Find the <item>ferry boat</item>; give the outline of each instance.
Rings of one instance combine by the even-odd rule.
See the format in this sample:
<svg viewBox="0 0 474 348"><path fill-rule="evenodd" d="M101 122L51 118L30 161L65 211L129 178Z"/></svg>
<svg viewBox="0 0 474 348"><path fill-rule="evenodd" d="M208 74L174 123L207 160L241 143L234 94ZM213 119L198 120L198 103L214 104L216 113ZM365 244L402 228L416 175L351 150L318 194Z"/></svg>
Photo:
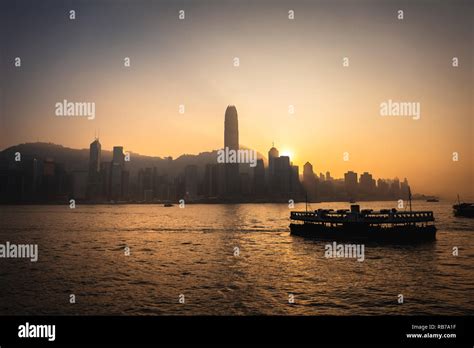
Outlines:
<svg viewBox="0 0 474 348"><path fill-rule="evenodd" d="M310 237L322 239L370 242L407 243L414 243L436 240L436 228L434 224L434 216L432 211L411 211L411 203L409 211L398 211L394 209L384 209L377 211L366 209L360 210L360 205L351 205L351 210L343 209L335 211L331 209L320 209L313 211L297 211L291 212L291 221L290 228L291 234L306 237Z"/></svg>
<svg viewBox="0 0 474 348"><path fill-rule="evenodd" d="M453 207L454 215L458 217L474 217L474 203L461 203L458 194L458 204L453 205Z"/></svg>

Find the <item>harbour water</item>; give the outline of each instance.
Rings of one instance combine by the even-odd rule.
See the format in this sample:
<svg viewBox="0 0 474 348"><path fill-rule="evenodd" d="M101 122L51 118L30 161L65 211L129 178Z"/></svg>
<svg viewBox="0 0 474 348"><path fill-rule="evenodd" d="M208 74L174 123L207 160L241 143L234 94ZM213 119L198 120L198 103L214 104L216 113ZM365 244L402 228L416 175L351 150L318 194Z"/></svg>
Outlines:
<svg viewBox="0 0 474 348"><path fill-rule="evenodd" d="M413 210L434 210L438 230L436 242L415 246L392 246L366 245L364 262L351 258L325 258L325 245L332 242L310 240L290 235L288 225L291 210L304 210L304 204L296 204L293 209L284 204L188 205L184 208L155 205L78 205L75 210L65 206L0 206L0 243L38 244L38 262L27 259L0 258L0 315L75 315L79 314L100 315L355 315L411 314L455 315L474 314L474 220L452 216L451 202L430 203L414 201ZM361 202L361 208L393 208L393 202ZM349 208L349 203L312 203L311 208ZM453 256L453 247L458 247L459 255ZM71 294L75 294L75 303L70 303ZM400 293L405 301L398 303Z"/></svg>

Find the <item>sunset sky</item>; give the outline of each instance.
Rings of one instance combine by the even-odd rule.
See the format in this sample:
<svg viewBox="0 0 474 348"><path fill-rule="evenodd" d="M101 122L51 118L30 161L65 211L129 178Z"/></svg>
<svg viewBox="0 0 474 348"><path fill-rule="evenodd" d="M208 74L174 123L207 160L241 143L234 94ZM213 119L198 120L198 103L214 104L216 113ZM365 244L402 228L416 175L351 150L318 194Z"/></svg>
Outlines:
<svg viewBox="0 0 474 348"><path fill-rule="evenodd" d="M469 0L432 1L211 1L190 1L3 1L0 13L1 92L0 149L24 142L46 141L74 148L87 148L98 129L103 149L122 144L126 150L148 155L177 157L184 153L194 154L223 147L224 115L227 104L236 105L239 117L240 144L266 154L273 141L280 152L292 153L292 162L301 166L309 160L317 173L330 171L333 177L341 177L346 170L369 171L377 178L407 177L415 192L473 197L473 4ZM96 103L96 119L56 117L54 105L64 100ZM379 105L388 100L421 103L421 118L379 116ZM14 67L14 57L21 57L22 67ZM131 57L131 68L124 67L124 57ZM452 57L459 57L459 68L452 67ZM178 20L179 9L185 9L185 20ZM295 10L295 20L288 20L288 10ZM452 162L452 152L459 152L459 162ZM76 20L69 20L70 9L76 10ZM398 9L404 10L404 20L397 20ZM240 67L233 67L234 56L240 58ZM179 104L185 104L185 114L178 113ZM343 67L343 57L349 57L349 67ZM288 105L294 105L295 114L288 114ZM343 152L349 152L349 161L343 161Z"/></svg>

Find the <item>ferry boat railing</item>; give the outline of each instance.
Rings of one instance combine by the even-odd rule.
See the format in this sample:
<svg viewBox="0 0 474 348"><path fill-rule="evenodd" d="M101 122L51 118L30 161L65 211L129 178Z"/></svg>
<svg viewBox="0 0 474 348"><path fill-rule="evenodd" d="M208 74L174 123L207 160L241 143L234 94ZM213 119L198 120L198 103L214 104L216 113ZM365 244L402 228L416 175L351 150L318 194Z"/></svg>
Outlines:
<svg viewBox="0 0 474 348"><path fill-rule="evenodd" d="M365 214L362 213L354 214L347 212L329 212L323 211L317 212L291 212L290 217L293 220L313 222L343 223L352 222L365 222L371 224L382 224L391 223L396 224L419 223L425 223L434 220L433 212L420 211L404 212L391 212L387 213L373 212Z"/></svg>

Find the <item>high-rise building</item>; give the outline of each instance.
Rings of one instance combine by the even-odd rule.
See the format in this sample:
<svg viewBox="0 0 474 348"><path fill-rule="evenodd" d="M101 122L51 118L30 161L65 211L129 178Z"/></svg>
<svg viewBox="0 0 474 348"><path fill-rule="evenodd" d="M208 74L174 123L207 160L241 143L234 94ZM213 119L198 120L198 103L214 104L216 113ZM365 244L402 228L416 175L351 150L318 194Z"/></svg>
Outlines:
<svg viewBox="0 0 474 348"><path fill-rule="evenodd" d="M400 183L400 194L403 199L409 199L409 185L407 179L408 178L404 178L404 181Z"/></svg>
<svg viewBox="0 0 474 348"><path fill-rule="evenodd" d="M90 145L89 162L89 168L87 178L87 198L94 200L99 198L101 193L101 177L100 173L101 167L101 145L99 139L95 139Z"/></svg>
<svg viewBox="0 0 474 348"><path fill-rule="evenodd" d="M397 199L401 199L400 186L400 182L398 178L395 178L390 185L389 194L392 198Z"/></svg>
<svg viewBox="0 0 474 348"><path fill-rule="evenodd" d="M232 105L229 105L226 110L225 114L224 135L224 147L238 152L239 148L238 117L236 107ZM225 163L225 172L226 196L235 196L238 194L240 185L239 182L239 163Z"/></svg>
<svg viewBox="0 0 474 348"><path fill-rule="evenodd" d="M225 193L225 164L221 163L213 163L205 165L204 180L204 193L206 197L211 198L222 197Z"/></svg>
<svg viewBox="0 0 474 348"><path fill-rule="evenodd" d="M120 200L122 197L122 173L124 165L124 160L123 147L119 146L115 146L113 149L113 158L111 164L111 169L110 173L111 177L110 182L110 198L113 200Z"/></svg>
<svg viewBox="0 0 474 348"><path fill-rule="evenodd" d="M100 172L101 150L101 145L99 141L99 139L95 139L90 145L89 164L89 174L93 173L94 174L98 173Z"/></svg>
<svg viewBox="0 0 474 348"><path fill-rule="evenodd" d="M317 194L316 191L317 182L316 177L314 173L312 164L308 162L306 162L303 168L303 186L305 190L307 197L310 201L315 199Z"/></svg>
<svg viewBox="0 0 474 348"><path fill-rule="evenodd" d="M290 192L293 196L294 200L295 199L300 196L301 189L301 185L299 179L299 166L290 164Z"/></svg>
<svg viewBox="0 0 474 348"><path fill-rule="evenodd" d="M358 174L352 171L348 171L348 172L344 174L344 184L346 192L350 199L355 199L357 194L358 188Z"/></svg>
<svg viewBox="0 0 474 348"><path fill-rule="evenodd" d="M386 181L382 179L378 179L377 182L377 190L378 196L382 198L386 198L388 196L389 190L389 185Z"/></svg>
<svg viewBox="0 0 474 348"><path fill-rule="evenodd" d="M116 163L117 163L123 166L124 164L124 158L123 147L121 146L114 146L113 151L113 162Z"/></svg>
<svg viewBox="0 0 474 348"><path fill-rule="evenodd" d="M253 192L256 197L262 197L265 193L265 172L264 163L262 159L258 159L256 165L254 169L253 178Z"/></svg>
<svg viewBox="0 0 474 348"><path fill-rule="evenodd" d="M279 152L276 148L272 146L268 153L269 165L269 172L270 176L274 174L274 160L279 157Z"/></svg>
<svg viewBox="0 0 474 348"><path fill-rule="evenodd" d="M272 147L268 153L269 166L268 169L268 176L267 180L269 188L270 194L273 194L277 189L277 185L278 185L275 174L275 162L278 157L279 159L279 153L277 149L273 146Z"/></svg>
<svg viewBox="0 0 474 348"><path fill-rule="evenodd" d="M239 143L238 120L238 116L237 111L235 106L229 105L226 110L225 115L225 123L224 142L224 146L229 148L231 150L239 150Z"/></svg>
<svg viewBox="0 0 474 348"><path fill-rule="evenodd" d="M364 194L369 195L373 194L375 190L375 180L373 179L371 174L367 172L365 172L360 176L359 183L360 192Z"/></svg>
<svg viewBox="0 0 474 348"><path fill-rule="evenodd" d="M288 198L290 190L291 176L291 171L290 160L288 156L281 156L275 159L275 163L274 176L276 184L276 192L272 192L281 197Z"/></svg>

